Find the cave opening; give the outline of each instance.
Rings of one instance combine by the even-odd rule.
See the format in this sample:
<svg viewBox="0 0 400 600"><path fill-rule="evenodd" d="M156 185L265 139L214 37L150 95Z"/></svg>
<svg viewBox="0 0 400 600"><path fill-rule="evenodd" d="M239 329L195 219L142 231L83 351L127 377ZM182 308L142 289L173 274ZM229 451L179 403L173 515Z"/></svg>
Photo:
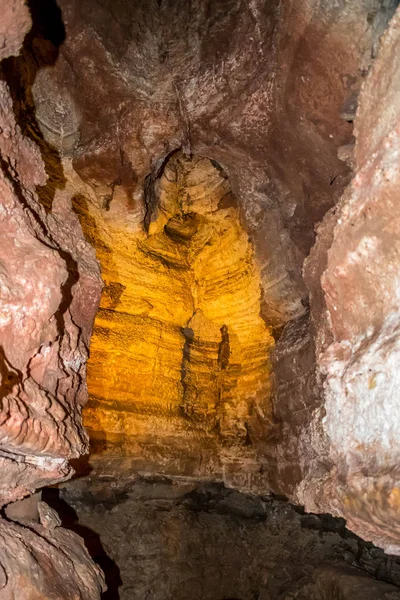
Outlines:
<svg viewBox="0 0 400 600"><path fill-rule="evenodd" d="M0 391L0 599L9 600L291 600L370 600L400 598L400 518L398 365L400 353L399 265L400 215L398 210L400 126L400 17L397 0L318 1L267 0L0 0Z"/></svg>

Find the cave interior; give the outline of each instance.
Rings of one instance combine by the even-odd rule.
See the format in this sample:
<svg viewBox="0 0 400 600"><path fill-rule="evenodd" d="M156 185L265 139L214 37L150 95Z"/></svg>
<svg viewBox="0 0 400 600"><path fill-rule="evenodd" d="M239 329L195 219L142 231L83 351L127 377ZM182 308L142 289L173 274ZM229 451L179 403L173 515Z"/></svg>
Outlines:
<svg viewBox="0 0 400 600"><path fill-rule="evenodd" d="M400 600L400 368L400 8L395 0L0 0L0 467L0 600Z"/></svg>

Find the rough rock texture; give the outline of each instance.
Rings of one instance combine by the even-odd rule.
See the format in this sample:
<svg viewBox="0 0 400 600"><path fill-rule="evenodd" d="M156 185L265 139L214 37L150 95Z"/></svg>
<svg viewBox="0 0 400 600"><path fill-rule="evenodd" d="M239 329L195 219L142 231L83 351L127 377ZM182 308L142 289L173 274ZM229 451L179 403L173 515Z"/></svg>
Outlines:
<svg viewBox="0 0 400 600"><path fill-rule="evenodd" d="M91 559L81 538L72 532L57 526L59 522L51 523L43 518L43 524L35 525L30 523L28 528L0 520L0 538L1 556L0 579L0 597L4 600L46 600L50 598L59 599L89 600L100 598L103 576L99 568ZM51 509L47 506L47 513Z"/></svg>
<svg viewBox="0 0 400 600"><path fill-rule="evenodd" d="M313 226L340 196L350 169L337 155L338 148L352 144L352 123L359 89L375 54L377 42L396 5L395 0L357 0L353 3L310 0L301 3L291 0L227 0L208 1L142 0L137 2L61 0L60 5L65 26L65 40L55 67L40 72L32 90L43 135L73 160L74 168L94 189L101 205L114 197L124 198L129 217L144 215L143 182L150 172L156 172L167 153L182 146L185 150L217 160L228 172L248 232L252 235L262 271L263 306L269 323L279 328L291 317L304 313L305 290L301 278L301 264L313 241Z"/></svg>
<svg viewBox="0 0 400 600"><path fill-rule="evenodd" d="M0 60L12 55L14 56L19 54L22 43L27 32L31 26L31 20L29 10L24 2L11 1L3 4L2 19L0 25Z"/></svg>
<svg viewBox="0 0 400 600"><path fill-rule="evenodd" d="M54 490L46 490L47 501L57 507L66 526L83 536L88 547L104 569L109 590L105 598L125 600L184 600L196 598L200 600L288 600L294 598L305 600L392 600L400 598L400 563L369 544L365 544L345 529L343 520L336 520L328 516L306 515L287 504L268 497L254 497L214 484L201 484L183 479L177 484L167 478L139 478L133 474L115 479L111 471L104 479L91 480L86 478L64 484L58 500Z"/></svg>
<svg viewBox="0 0 400 600"><path fill-rule="evenodd" d="M82 404L85 350L99 286L91 252L82 240L77 219L67 216L70 196L90 242L96 246L107 284L93 353L93 396L87 419L97 437L113 443L117 455L132 447L131 458L150 449L141 466L204 474L221 451L221 431L209 435L212 424L224 428L230 408L234 414L225 431L238 433L243 445L231 464L212 464L210 470L233 485L271 488L286 493L311 509L345 515L355 531L397 552L398 488L398 410L395 398L397 347L397 218L394 192L398 184L397 17L391 26L364 90L359 108L355 153L353 127L360 89L376 56L379 39L396 7L397 0L308 0L300 3L295 0L137 0L60 0L60 8L32 0L35 24L20 57L8 59L3 68L24 133L39 144L49 178L46 185L42 168L27 169L21 184L25 188L37 185L43 210L28 196L20 230L4 229L11 238L30 239L23 255L44 252L39 280L34 265L26 261L22 279L49 288L49 297L36 308L30 343L18 337L14 325L6 352L7 368L29 398L28 423L43 421L41 448L47 444L54 469L48 479L58 477L74 447L86 446L79 420L69 416L61 426L63 402ZM235 268L237 256L249 256L242 292L251 299L246 325L259 340L240 340L235 351L230 333L233 314L215 315L211 301L194 314L187 269L197 220L170 210L166 224L157 192L168 156L179 148L186 156L205 157L226 174L239 210L225 206L207 217L216 232L236 231L235 241L217 262ZM269 358L258 351L270 347L269 327L277 337L289 320L275 351L273 411L269 398L269 382L246 371L250 363L265 360L262 373L269 371ZM166 266L176 275L158 293L163 308L157 318L148 291ZM35 306L28 289L13 282L9 307ZM229 399L228 351L240 353L241 375L232 372L238 394ZM127 370L130 330L144 342L134 345L131 376ZM50 365L65 374L61 388L42 369ZM315 239L314 227L329 209L303 273L302 265ZM205 456L193 440L209 436L210 454ZM241 376L248 377L251 396L243 400ZM31 471L16 463L21 487ZM158 420L153 418L163 401L169 407ZM36 444L36 437L24 436L25 450ZM131 273L140 280L141 292L128 281ZM49 395L51 407L42 408L43 391ZM134 295L136 309L121 310ZM157 376L142 377L151 363ZM280 430L263 426L273 417ZM22 228L36 230L34 243ZM357 174L338 204L354 169ZM32 210L41 223L26 220ZM229 401L215 401L221 389ZM158 344L156 331L169 333ZM92 290L87 301L83 285ZM19 144L13 139L10 155Z"/></svg>
<svg viewBox="0 0 400 600"><path fill-rule="evenodd" d="M239 457L245 461L246 446L256 439L268 438L271 421L269 351L274 341L260 314L260 276L246 232L240 225L238 211L226 177L206 158L186 158L182 153L175 153L169 160L152 193L158 205L149 208L147 231L139 229L117 213L114 200L108 212L77 206L85 233L97 249L106 285L96 320L88 370L90 401L85 411L85 423L93 440L92 454L98 452L127 455L137 460L137 469L200 476L214 472L220 479L225 463Z"/></svg>
<svg viewBox="0 0 400 600"><path fill-rule="evenodd" d="M87 450L87 437L81 422L81 408L87 397L85 369L94 315L97 308L101 287L98 268L93 251L85 241L69 201L62 194L54 199L53 214L47 217L35 193L35 186L46 186L46 176L39 149L22 134L13 114L13 106L6 82L2 79L0 90L1 213L0 270L2 300L0 316L1 411L0 424L0 455L3 471L0 493L0 503L20 498L36 487L66 477L69 472L67 459L78 456ZM16 39L20 39L20 29L17 25ZM11 37L12 27L6 34Z"/></svg>
<svg viewBox="0 0 400 600"><path fill-rule="evenodd" d="M36 488L63 480L72 473L67 460L87 451L88 440L82 425L81 408L86 400L85 367L93 321L101 289L98 267L92 250L84 240L78 221L65 197L55 198L53 214L47 218L35 192L36 187L46 185L46 175L39 148L30 140L23 136L14 116L12 99L3 72L0 70L0 288L1 292L0 323L0 465L1 471L0 506L33 492ZM1 537L0 596L5 599L62 598L95 598L99 596L101 584L100 573L77 538L62 530L48 536L39 528L36 532L0 520ZM16 53L30 25L30 17L24 2L15 0L0 3L2 18L0 29L0 58Z"/></svg>
<svg viewBox="0 0 400 600"><path fill-rule="evenodd" d="M124 365L129 345L126 335L135 322L121 312L132 292L127 292L131 275L152 282L144 267L160 269L160 258L138 256L132 263L128 232L143 238L143 225L154 211L154 191L167 159L175 149L216 160L226 173L239 208L240 224L250 236L261 284L260 313L276 334L289 319L306 319L308 298L301 274L302 263L314 240L313 226L339 198L349 180L353 159L353 125L359 90L375 55L379 38L395 8L396 0L360 0L350 3L310 0L306 2L229 0L205 1L145 0L137 2L61 0L62 24L58 36L63 42L53 68L40 70L33 82L30 72L38 60L48 64L52 52L38 52L37 40L52 39L47 21L43 16L24 54L18 77L12 76L17 62L9 61L9 74L14 83L14 97L20 97L25 80L32 82L32 95L25 96L20 116L29 115L33 103L39 134L62 155L66 177L75 189L74 206L83 221L87 237L96 247L107 284L98 325L106 331L113 314L118 316L120 335L114 335L109 354L103 352L102 357L114 357L104 369L93 369L93 402L87 421L93 430L102 431L101 421L108 421L100 436L112 443L125 440L124 433L131 426L133 455L143 453L144 427L146 431L147 456L157 468L198 471L199 460L206 472L211 458L200 453L198 443L184 444L183 453L191 457L185 466L181 460L182 419L153 418L156 393L152 387L153 378L143 377L143 362L132 379ZM288 432L295 432L276 450L265 450L262 462L254 445L254 430L246 435L247 445L234 470L242 469L242 483L259 485L261 467L265 489L275 478L283 489L295 485L300 469L298 437L314 405L314 394L304 398L305 410L303 415L278 401L274 410ZM187 397L194 397L190 370L178 358L181 347L190 355L189 316L176 314L170 347L176 359L165 389L170 389L178 377ZM148 292L136 291L136 316L141 313L142 324L135 328L135 340L152 310ZM189 405L181 400L175 386L170 413ZM99 397L103 397L111 411L92 411ZM257 435L262 445L273 438L260 427ZM311 340L304 362L309 370L314 346ZM134 407L127 416L120 413L121 400ZM315 392L306 374L296 370L309 391ZM156 337L145 341L153 360ZM52 197L41 194L47 211L52 210ZM177 326L188 328L186 341L176 331ZM161 443L153 433L156 427L168 443ZM175 297L172 288L179 283L180 275L169 286L171 300ZM237 429L244 435L245 417ZM210 456L218 454L210 440ZM244 406L244 418L251 408L251 402ZM155 381L159 387L165 379L164 374ZM216 330L208 334L215 345ZM51 171L54 161L50 156L47 166ZM207 371L213 370L211 353ZM197 377L196 384L209 386ZM126 238L118 247L115 239ZM195 325L205 331L204 322ZM162 371L161 361L154 372ZM218 464L210 466L217 473Z"/></svg>
<svg viewBox="0 0 400 600"><path fill-rule="evenodd" d="M399 449L398 430L400 419L398 404L399 310L399 216L397 204L400 181L399 146L400 16L397 12L383 38L379 54L361 94L356 122L355 176L337 207L330 212L319 227L317 242L306 262L305 278L311 294L311 312L317 368L307 379L299 361L301 356L310 364L306 341L299 332L294 339L301 349L290 353L289 344L293 345L289 332L276 356L281 370L290 363L297 372L298 397L294 391L289 401L294 406L311 397L310 390L314 390L314 403L307 406L292 454L293 464L298 458L296 498L310 510L328 512L344 516L350 527L365 539L370 539L390 552L399 553ZM289 403L279 391L277 402Z"/></svg>

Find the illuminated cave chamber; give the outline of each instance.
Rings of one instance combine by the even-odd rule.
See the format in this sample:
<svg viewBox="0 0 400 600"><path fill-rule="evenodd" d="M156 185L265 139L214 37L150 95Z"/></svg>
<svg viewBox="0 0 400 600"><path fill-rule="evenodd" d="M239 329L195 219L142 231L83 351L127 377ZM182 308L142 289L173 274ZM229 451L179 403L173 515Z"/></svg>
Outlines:
<svg viewBox="0 0 400 600"><path fill-rule="evenodd" d="M399 271L400 260L399 159L400 137L400 12L398 0L132 0L0 0L0 517L0 600L34 600L294 600L400 600L400 552L400 406L398 394L400 344ZM95 561L104 569L108 590L102 596L103 580ZM66 528L85 538L88 551Z"/></svg>
<svg viewBox="0 0 400 600"><path fill-rule="evenodd" d="M176 460L183 472L194 474L203 462L218 463L218 439L228 446L249 444L254 433L267 436L271 422L269 354L275 340L260 314L260 276L252 244L240 221L240 215L226 175L220 166L204 157L188 157L177 151L169 159L148 193L146 227L131 228L128 219L108 220L106 211L82 219L86 232L94 242L101 265L105 287L95 324L88 370L89 403L85 409L85 424L91 435L93 452L129 455L162 470L176 469ZM162 464L156 457L162 448Z"/></svg>

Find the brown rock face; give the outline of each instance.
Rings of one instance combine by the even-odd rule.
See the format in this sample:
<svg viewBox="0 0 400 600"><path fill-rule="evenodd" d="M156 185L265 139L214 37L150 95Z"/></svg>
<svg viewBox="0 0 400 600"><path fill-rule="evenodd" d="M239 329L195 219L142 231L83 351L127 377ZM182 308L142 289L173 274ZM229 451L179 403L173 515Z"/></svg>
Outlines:
<svg viewBox="0 0 400 600"><path fill-rule="evenodd" d="M122 472L136 470L222 479L233 486L285 493L311 510L345 516L354 531L394 552L399 552L398 401L399 227L396 201L399 184L399 14L394 17L377 54L379 39L395 11L397 0L356 0L350 3L327 0L192 0L89 0L31 1L32 30L26 5L16 1L5 3L0 31L0 199L1 238L0 243L0 364L2 409L0 416L1 505L21 498L39 487L69 478L68 460L87 452L88 441L80 415L87 398L85 365L102 284L94 252L100 261L105 288L96 322L89 373L90 400L85 414L97 460ZM31 578L30 556L39 533L40 565L47 557L49 536L54 536L55 553L76 543L58 528L44 506L42 526L53 523L50 533L27 531L23 577ZM98 575L80 551L69 564L67 578L74 579L80 562L86 566L70 589L84 599L99 593ZM3 564L10 595L21 588L11 551ZM1 522L5 540L16 554L25 532ZM29 597L46 597L53 584L44 582ZM63 597L62 582L54 578L55 597ZM336 595L346 588L350 576L345 574Z"/></svg>
<svg viewBox="0 0 400 600"><path fill-rule="evenodd" d="M378 58L361 98L354 151L353 125L360 89L377 54L379 39L396 8L396 1L316 2L221 0L212 3L163 0L142 2L61 0L64 40L52 69L40 69L33 82L29 75L33 59L49 62L52 52L39 52L37 39L50 39L42 22L24 51L25 71L19 67L13 96L30 80L33 93L24 96L21 118L36 104L37 134L62 155L67 189L75 190L74 204L88 239L96 248L107 284L94 340L90 384L92 392L86 419L94 437L117 455L146 457L142 465L191 473L219 473L219 465L201 456L199 438L207 438L213 457L218 455L221 440L209 431L223 422L228 404L241 414L235 432L245 440L239 480L222 473L229 482L288 493L314 510L328 510L348 516L354 529L367 536L365 509L353 505L364 485L395 507L397 490L388 483L397 460L395 433L397 417L390 423L387 400L391 393L366 354L391 371L386 355L395 361L396 319L395 279L387 273L397 265L395 210L391 203L395 188L396 105L395 24L384 42L387 60ZM193 294L187 278L197 272L188 258L190 242L175 242L198 221L182 224L182 213L170 211L156 232L149 229L150 217L163 203L155 192L169 156L179 148L185 155L219 162L238 204L237 223L249 235L262 295L256 299L266 327L279 334L288 322L275 350L273 401L267 400L270 384L259 380L259 389L244 404L238 386L230 402L219 401L224 350L231 352L230 324L192 310ZM279 424L280 438L277 442L276 427L246 428L258 406L268 422ZM194 456L183 466L181 441L187 439L204 470L198 469ZM302 278L302 264L314 241L314 227L330 209L321 226ZM58 203L46 194L41 195L47 211L55 212ZM372 108L381 102L386 104L376 121ZM153 275L168 269L164 285ZM381 501L369 503L380 516ZM11 59L7 73L21 64ZM358 173L348 188L353 168Z"/></svg>
<svg viewBox="0 0 400 600"><path fill-rule="evenodd" d="M54 481L69 475L67 459L78 456L87 450L87 438L81 423L80 409L86 400L85 367L94 314L97 308L101 287L98 268L93 251L85 241L67 198L61 194L54 199L53 214L47 216L35 193L35 187L46 185L46 176L39 150L31 141L22 135L13 113L13 105L6 83L1 81L0 127L1 131L1 215L2 232L0 251L2 301L0 326L2 410L0 434L1 458L18 477L16 486L3 477L1 491L1 503L22 497L36 487L34 481L39 475L42 483ZM21 35L18 24L15 35Z"/></svg>
<svg viewBox="0 0 400 600"><path fill-rule="evenodd" d="M356 175L336 208L328 214L319 228L317 241L305 266L305 277L311 293L311 309L317 364L317 369L300 388L303 394L313 380L315 392L314 412L306 411L296 452L306 454L309 464L300 459L302 481L296 489L296 496L309 510L328 511L345 516L351 528L391 552L399 553L398 507L399 497L398 462L399 448L397 435L399 419L397 395L398 363L398 298L399 228L397 202L399 183L399 107L397 90L400 73L398 55L400 16L397 12L383 38L378 57L362 90L356 123ZM283 346L278 361L284 368ZM372 109L380 104L382 111Z"/></svg>
<svg viewBox="0 0 400 600"><path fill-rule="evenodd" d="M279 328L290 318L303 314L306 292L301 279L301 265L313 241L313 226L340 196L349 175L349 167L337 157L338 148L352 143L352 124L358 92L368 68L378 37L393 10L394 3L361 2L333 7L330 2L256 2L220 0L214 3L177 1L109 2L64 0L60 3L67 35L54 69L39 73L33 91L43 134L72 158L75 170L95 191L101 205L116 195L125 196L130 209L144 213L142 193L144 179L176 147L217 160L225 169L240 203L243 222L252 236L261 265L264 308L268 322Z"/></svg>
<svg viewBox="0 0 400 600"><path fill-rule="evenodd" d="M3 77L0 83L0 213L1 230L0 251L0 375L1 397L0 430L0 458L1 466L0 505L19 499L40 487L65 479L72 474L67 460L87 451L87 438L81 422L81 408L86 399L85 368L93 320L101 290L98 269L93 252L84 240L76 219L66 198L55 198L53 215L46 217L34 189L46 184L46 175L38 147L23 135L15 119L9 89ZM36 533L1 520L0 594L2 598L97 598L100 592L101 576L76 536L62 530L47 534L39 528ZM1 2L1 57L16 53L30 24L29 14L23 1ZM66 571L60 573L60 562Z"/></svg>
<svg viewBox="0 0 400 600"><path fill-rule="evenodd" d="M70 254L62 248L34 211L33 199L24 206L12 188L10 179L4 178L2 182L2 210L1 273L3 297L1 316L1 348L3 405L0 436L3 462L11 459L9 464L15 472L22 472L17 486L2 478L2 502L19 498L36 487L34 481L29 486L29 472L36 478L40 472L43 483L68 475L67 458L78 456L87 449L87 442L80 418L80 409L86 398L86 389L83 379L91 323L79 309L80 295L86 293L81 281L72 293L73 282L79 273L67 270L77 264ZM94 270L91 282L93 300L89 312L92 319L100 287Z"/></svg>

